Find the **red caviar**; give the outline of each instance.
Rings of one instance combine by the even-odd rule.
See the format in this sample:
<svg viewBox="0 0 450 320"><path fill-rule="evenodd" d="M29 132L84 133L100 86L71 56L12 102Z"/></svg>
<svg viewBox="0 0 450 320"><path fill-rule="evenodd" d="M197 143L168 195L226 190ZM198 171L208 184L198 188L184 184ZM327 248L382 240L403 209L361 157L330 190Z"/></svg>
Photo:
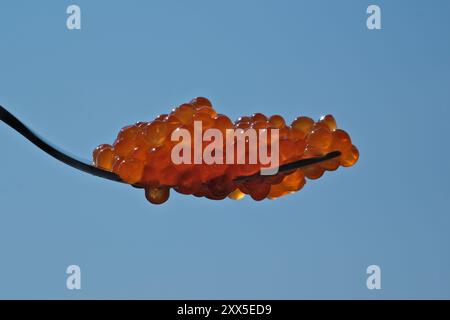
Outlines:
<svg viewBox="0 0 450 320"><path fill-rule="evenodd" d="M112 145L102 144L93 151L93 162L98 167L118 174L124 182L145 188L145 197L153 204L161 204L168 200L171 188L180 193L217 200L227 197L236 200L242 199L247 194L257 201L267 198L274 199L301 190L308 179L318 179L327 171L334 171L340 166L348 167L354 165L360 156L358 150L352 143L349 135L343 130L337 128L336 121L332 115L326 115L316 122L309 117L298 117L289 126L281 115L267 116L261 113L241 117L233 123L227 116L217 113L208 99L199 97L174 109L167 115L161 115L149 122L140 122L122 129ZM225 136L227 129L240 129L245 131L250 128L269 131L275 129L279 129L279 165L306 158L321 156L333 151L339 151L343 154L337 158L288 172L280 172L273 176L261 176L245 180L235 180L241 176L246 176L258 173L263 166L258 159L258 163L230 164L221 163L207 164L203 160L201 164L174 164L171 158L172 147L178 142L171 141L171 134L176 130L185 129L192 133L194 129L194 121L201 121L203 130L210 128L218 129ZM225 141L221 151L226 158ZM202 150L208 147L208 143L203 142ZM270 137L265 147L270 148ZM245 158L249 159L248 149ZM189 147L194 148L192 140Z"/></svg>

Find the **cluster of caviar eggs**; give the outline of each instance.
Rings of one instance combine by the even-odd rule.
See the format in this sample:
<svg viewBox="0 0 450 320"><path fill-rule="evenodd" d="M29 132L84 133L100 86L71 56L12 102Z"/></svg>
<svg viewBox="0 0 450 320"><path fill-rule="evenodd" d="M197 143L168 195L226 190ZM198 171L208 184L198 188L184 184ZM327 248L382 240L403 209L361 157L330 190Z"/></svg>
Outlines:
<svg viewBox="0 0 450 320"><path fill-rule="evenodd" d="M261 113L241 117L234 122L224 115L217 113L208 99L199 97L172 110L170 114L163 114L149 122L141 122L122 128L113 144L104 144L97 147L93 153L94 166L116 173L126 183L145 189L145 196L152 204L161 204L168 200L171 189L182 194L191 195L217 200L228 198L238 200L248 195L255 200L274 199L298 191L304 187L307 179L318 179L327 171L334 171L340 166L349 167L357 162L359 155L357 148L352 144L350 137L345 131L337 128L335 118L328 114L316 122L308 117L298 117L290 125L279 115L267 116ZM333 151L341 151L341 156L329 160L297 169L272 175L258 175L261 169L268 166L259 160L250 164L248 152L250 148L246 148L245 161L230 163L226 162L216 163L195 162L175 164L171 157L172 149L179 141L172 141L172 133L176 130L185 129L194 134L194 121L201 121L203 131L212 128L219 129L225 137L228 129L247 131L250 128L266 131L267 137L265 146L270 154L271 146L270 131L278 128L279 140L279 165L293 162L297 160L322 156ZM227 147L223 138L222 155L225 160ZM202 149L207 148L210 142L202 141ZM246 176L254 177L242 180ZM263 144L257 144L259 149ZM238 151L233 154L237 157Z"/></svg>

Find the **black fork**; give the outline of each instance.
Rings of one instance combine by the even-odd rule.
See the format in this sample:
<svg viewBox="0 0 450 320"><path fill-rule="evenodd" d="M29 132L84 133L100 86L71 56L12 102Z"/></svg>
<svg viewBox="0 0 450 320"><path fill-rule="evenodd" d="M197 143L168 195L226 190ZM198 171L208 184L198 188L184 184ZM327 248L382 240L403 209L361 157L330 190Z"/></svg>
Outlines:
<svg viewBox="0 0 450 320"><path fill-rule="evenodd" d="M76 169L98 177L118 182L125 183L117 174L97 167L87 162L69 154L63 151L59 148L46 141L26 126L16 117L2 106L0 106L0 119L35 145L40 149L58 160ZM338 151L334 151L322 156L303 159L286 164L280 166L278 172L285 172L290 171L326 161L340 156L342 154ZM260 173L249 176L243 176L236 178L236 182L240 182L260 176ZM136 187L141 187L138 185L133 185Z"/></svg>

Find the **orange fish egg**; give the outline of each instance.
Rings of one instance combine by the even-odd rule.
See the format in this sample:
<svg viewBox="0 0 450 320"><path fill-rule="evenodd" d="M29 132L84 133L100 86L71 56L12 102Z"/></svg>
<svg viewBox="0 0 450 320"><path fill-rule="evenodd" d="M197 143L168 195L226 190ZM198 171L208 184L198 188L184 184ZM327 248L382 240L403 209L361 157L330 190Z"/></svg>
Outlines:
<svg viewBox="0 0 450 320"><path fill-rule="evenodd" d="M235 200L243 199L247 193L253 200L275 199L302 189L306 183L306 179L314 180L319 178L327 171L335 171L339 166L347 167L352 166L358 161L359 151L353 144L347 132L337 128L336 121L332 115L326 115L316 122L311 118L303 116L297 118L288 126L282 116L256 113L238 118L234 123L225 115L217 113L208 99L199 97L174 109L168 114L159 115L151 122L139 122L121 129L112 145L102 144L93 151L93 162L96 167L116 173L125 182L144 189L147 200L154 204L161 204L169 199L171 189L183 194L217 200L228 198ZM338 150L342 155L322 162L286 172L275 172L270 175L258 175L262 169L270 167L266 159L278 160L276 167L299 160L320 156ZM172 134L179 137L186 132L191 137L196 137L197 124L201 123L200 140L208 129L218 129L206 140L196 141L196 139L172 141ZM174 160L174 150L179 150L178 157L189 161L180 163ZM201 152L200 162L194 162L198 155L194 152ZM277 129L279 134L277 140L272 140ZM239 146L245 146L245 152L240 153ZM226 133L235 135L228 139ZM243 140L239 142L238 137L240 133ZM274 153L278 145L278 154Z"/></svg>

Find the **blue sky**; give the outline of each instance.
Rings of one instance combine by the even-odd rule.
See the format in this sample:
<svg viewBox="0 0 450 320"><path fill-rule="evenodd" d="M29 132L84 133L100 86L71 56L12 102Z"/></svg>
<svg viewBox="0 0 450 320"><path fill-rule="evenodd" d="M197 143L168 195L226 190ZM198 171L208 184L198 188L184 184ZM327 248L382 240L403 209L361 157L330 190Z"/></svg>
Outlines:
<svg viewBox="0 0 450 320"><path fill-rule="evenodd" d="M239 299L362 298L450 298L450 219L448 205L450 171L447 165L450 112L450 18L450 1L383 1L255 1L158 0L146 1L21 1L3 0L0 4L0 103L47 139L72 153L88 159L95 145L112 142L119 128L136 121L149 120L196 96L208 96L218 111L234 118L255 112L278 113L290 120L302 114L316 118L331 112L340 126L349 132L362 154L357 166L328 173L318 181L310 181L302 192L274 201L213 201L174 194L164 206L148 205L141 191L78 172L48 157L6 126L0 124L0 298L134 298ZM66 9L72 3L82 7L82 30L69 31L66 27ZM66 268L73 263L82 269L82 290L66 290ZM382 30L370 31L366 28L367 5L378 4L382 12ZM366 266L378 264L382 271L382 290L366 289Z"/></svg>

